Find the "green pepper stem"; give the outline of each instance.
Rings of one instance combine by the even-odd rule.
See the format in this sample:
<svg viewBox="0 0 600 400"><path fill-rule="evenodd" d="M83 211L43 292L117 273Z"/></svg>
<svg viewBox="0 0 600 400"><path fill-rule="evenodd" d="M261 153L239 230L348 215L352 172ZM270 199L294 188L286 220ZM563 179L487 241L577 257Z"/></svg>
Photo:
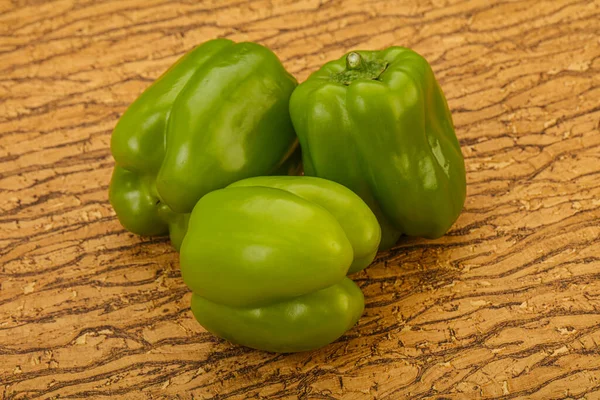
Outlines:
<svg viewBox="0 0 600 400"><path fill-rule="evenodd" d="M362 58L359 53L354 52L350 52L347 56L346 60L347 68L350 69L356 69L360 67L362 63Z"/></svg>
<svg viewBox="0 0 600 400"><path fill-rule="evenodd" d="M352 51L345 56L345 61L346 67L344 70L334 73L330 77L330 79L335 82L346 85L350 85L354 80L364 79L377 80L386 69L388 64L384 59L375 58L367 52L361 55L360 53Z"/></svg>

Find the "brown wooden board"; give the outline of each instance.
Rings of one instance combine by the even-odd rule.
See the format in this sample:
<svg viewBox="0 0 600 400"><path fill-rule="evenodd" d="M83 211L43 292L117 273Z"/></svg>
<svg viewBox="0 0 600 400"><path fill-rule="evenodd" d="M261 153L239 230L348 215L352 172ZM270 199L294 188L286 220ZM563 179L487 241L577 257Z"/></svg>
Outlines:
<svg viewBox="0 0 600 400"><path fill-rule="evenodd" d="M90 0L84 1L2 0L0 10L0 399L91 398L157 399L248 398L357 399L600 398L600 4L599 0L494 1L480 0L382 1L242 1ZM113 162L109 149L110 132L128 104L181 55L200 42L216 37L255 41L271 47L301 82L322 64L353 49L380 49L394 44L414 48L430 61L449 103L466 160L468 196L463 214L448 234L439 240L405 239L391 251L379 254L375 264L355 278L365 293L367 308L358 325L337 342L310 354L280 355L254 351L216 339L197 324L189 311L190 293L181 281L177 256L165 239L142 239L123 230L106 198Z"/></svg>

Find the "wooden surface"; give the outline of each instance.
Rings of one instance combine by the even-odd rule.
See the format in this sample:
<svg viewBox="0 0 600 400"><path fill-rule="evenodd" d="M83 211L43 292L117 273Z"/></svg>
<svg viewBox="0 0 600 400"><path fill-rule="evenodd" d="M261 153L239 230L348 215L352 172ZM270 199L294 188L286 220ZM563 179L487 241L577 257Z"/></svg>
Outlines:
<svg viewBox="0 0 600 400"><path fill-rule="evenodd" d="M233 398L462 399L476 398L600 399L600 1L565 0L489 2L481 0L381 1L191 1L141 0L82 1L4 0L0 3L0 393L1 399L80 398L167 399ZM367 309L359 324L339 341L311 354L279 355L250 350L215 339L196 323L189 310L190 294L181 281L176 254L164 239L141 239L122 230L107 200L107 187L113 163L108 147L112 128L129 103L183 53L204 40L220 37L257 41L271 47L300 81L325 62L350 50L402 45L414 48L430 61L449 101L467 165L468 195L464 212L449 234L438 240L405 240L356 278L366 297Z"/></svg>

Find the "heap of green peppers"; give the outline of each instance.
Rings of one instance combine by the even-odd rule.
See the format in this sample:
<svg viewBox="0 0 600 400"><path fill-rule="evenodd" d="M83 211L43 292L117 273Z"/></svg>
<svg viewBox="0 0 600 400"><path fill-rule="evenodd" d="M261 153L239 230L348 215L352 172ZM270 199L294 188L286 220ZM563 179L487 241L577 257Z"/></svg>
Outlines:
<svg viewBox="0 0 600 400"><path fill-rule="evenodd" d="M182 57L132 104L118 122L111 139L111 149L116 162L108 196L121 224L131 232L147 236L169 234L174 247L180 251L182 278L193 293L191 312L208 331L232 342L267 351L292 352L317 349L339 338L359 320L365 306L361 289L347 276L367 268L379 250L391 248L401 235L435 238L443 235L455 221L464 205L466 190L464 162L444 95L427 61L409 48L392 47L382 51L355 51L326 64L300 85L269 49L254 43L235 43L224 38L203 43Z"/></svg>

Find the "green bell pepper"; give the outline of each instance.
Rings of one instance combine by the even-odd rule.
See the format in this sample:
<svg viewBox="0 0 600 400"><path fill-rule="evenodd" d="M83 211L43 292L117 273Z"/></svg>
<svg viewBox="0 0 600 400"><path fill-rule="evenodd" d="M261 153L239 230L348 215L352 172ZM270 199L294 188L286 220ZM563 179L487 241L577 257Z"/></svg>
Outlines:
<svg viewBox="0 0 600 400"><path fill-rule="evenodd" d="M255 43L237 43L224 39L216 39L198 46L180 59L142 94L126 111L117 124L111 139L111 150L116 162L109 190L110 201L122 225L131 232L142 235L162 235L170 232L173 245L178 248L186 229L188 215L198 200L205 194L247 177L296 171L295 166L285 162L294 151L297 143L288 111L289 98L297 83L271 51Z"/></svg>
<svg viewBox="0 0 600 400"><path fill-rule="evenodd" d="M362 197L376 215L382 230L381 250L393 246L401 234L437 239L447 231L461 212L466 197L466 181L464 161L445 97L427 61L413 50L400 47L392 47L382 51L358 51L326 64L295 89L290 101L290 113L301 147L305 174L330 179L346 186Z"/></svg>
<svg viewBox="0 0 600 400"><path fill-rule="evenodd" d="M291 352L311 350L332 342L355 324L363 311L364 299L361 290L345 275L360 271L371 263L378 249L381 233L377 220L366 204L350 190L334 182L314 177L251 177L203 196L193 210L181 249L181 271L184 282L193 292L192 311L196 319L209 331L232 342L258 349L275 352Z"/></svg>

